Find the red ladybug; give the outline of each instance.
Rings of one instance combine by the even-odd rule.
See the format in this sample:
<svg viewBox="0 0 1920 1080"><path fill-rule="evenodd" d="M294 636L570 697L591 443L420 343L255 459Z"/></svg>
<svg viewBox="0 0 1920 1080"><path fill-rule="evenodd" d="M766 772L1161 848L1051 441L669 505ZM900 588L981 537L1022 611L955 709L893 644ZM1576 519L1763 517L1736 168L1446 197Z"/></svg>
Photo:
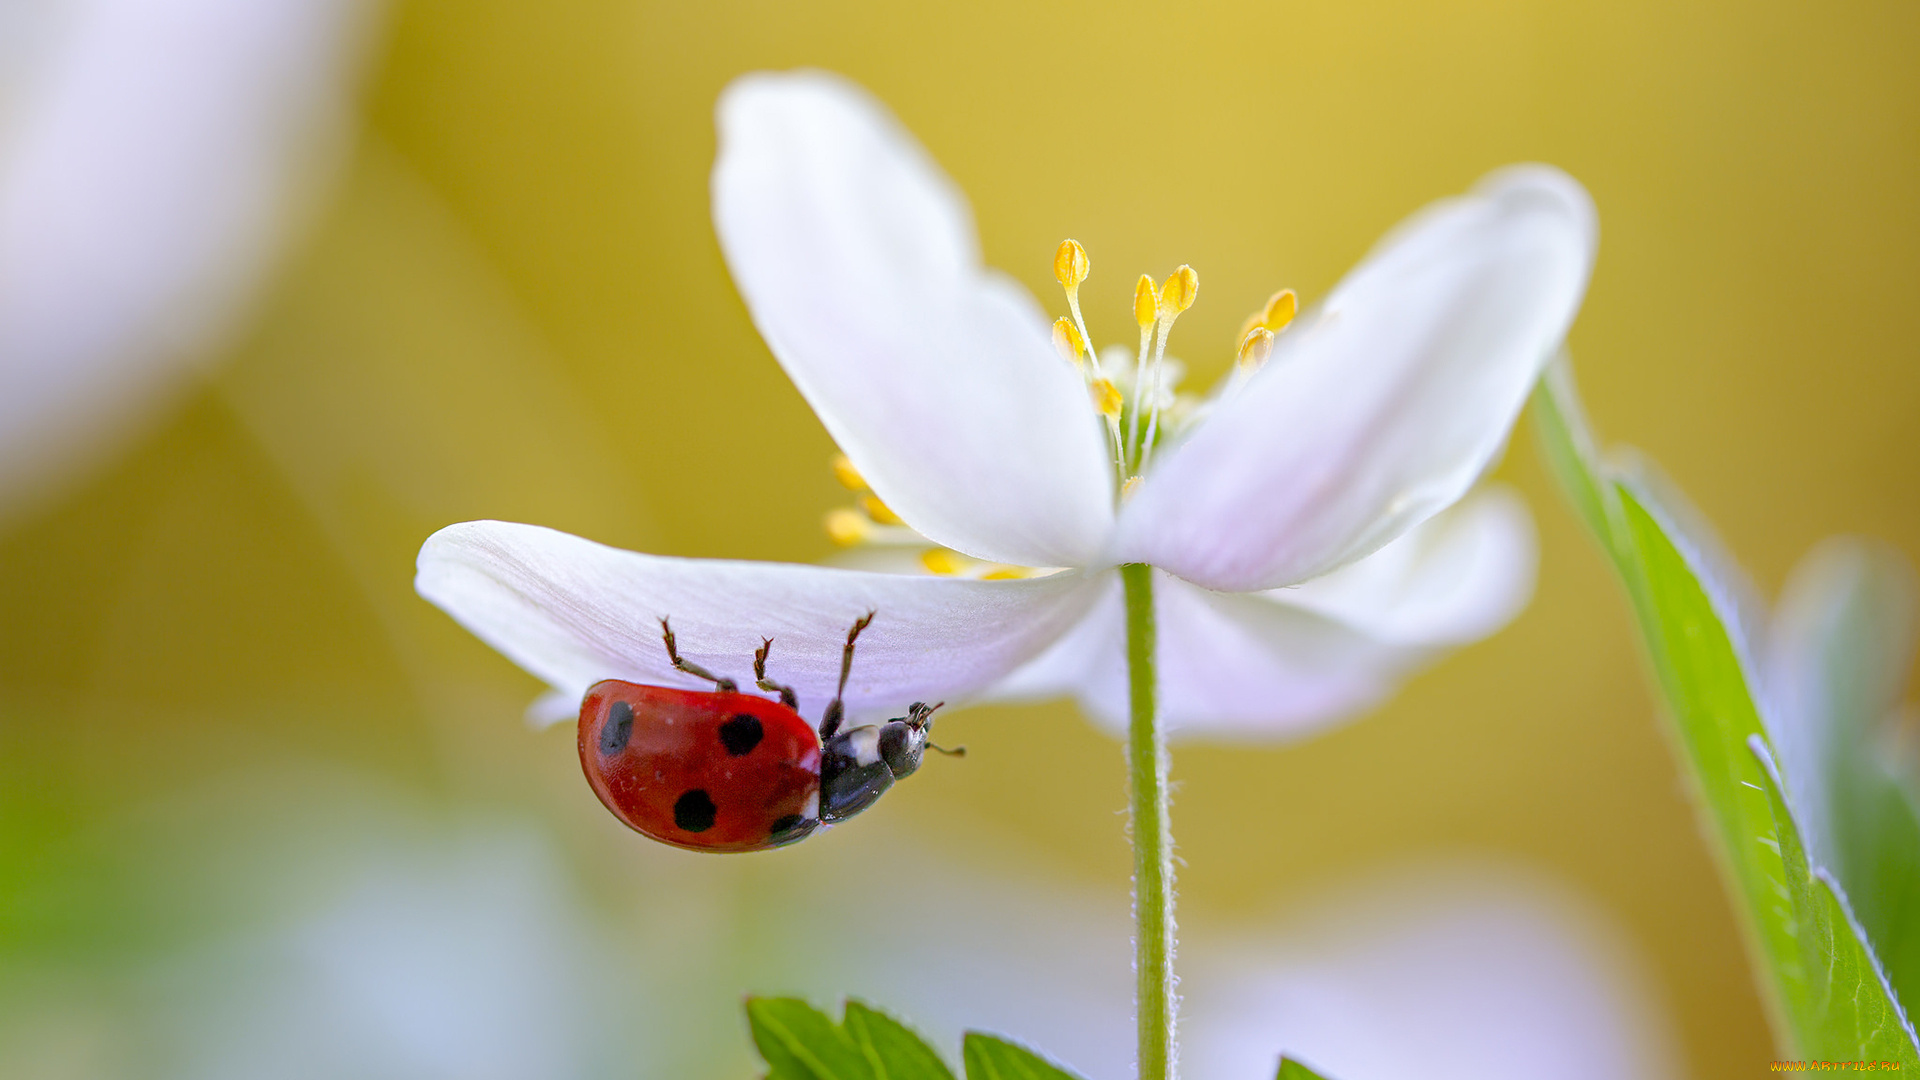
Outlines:
<svg viewBox="0 0 1920 1080"><path fill-rule="evenodd" d="M841 731L844 692L857 638L874 617L872 612L853 623L844 646L838 692L825 709L818 732L799 715L794 690L768 680L764 666L773 641L766 639L754 655L756 686L779 695L779 702L737 691L736 684L679 657L668 620L661 620L665 649L674 668L716 683L714 692L694 691L607 680L590 687L581 706L577 745L585 776L603 804L626 825L660 842L696 851L733 852L765 850L793 843L862 811L921 764L936 705L912 704L906 717Z"/></svg>

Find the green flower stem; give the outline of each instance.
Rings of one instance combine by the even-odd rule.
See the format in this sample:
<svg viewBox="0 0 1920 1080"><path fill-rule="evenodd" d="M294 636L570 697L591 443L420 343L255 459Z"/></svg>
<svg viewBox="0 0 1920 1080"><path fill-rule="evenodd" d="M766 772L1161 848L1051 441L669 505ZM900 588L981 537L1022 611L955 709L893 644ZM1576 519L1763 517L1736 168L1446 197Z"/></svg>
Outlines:
<svg viewBox="0 0 1920 1080"><path fill-rule="evenodd" d="M1172 968L1174 941L1172 844L1169 819L1168 756L1165 740L1157 722L1154 609L1150 566L1136 563L1119 567L1124 587L1131 710L1128 747L1135 892L1138 1055L1138 1080L1171 1080L1174 1057L1175 1005Z"/></svg>

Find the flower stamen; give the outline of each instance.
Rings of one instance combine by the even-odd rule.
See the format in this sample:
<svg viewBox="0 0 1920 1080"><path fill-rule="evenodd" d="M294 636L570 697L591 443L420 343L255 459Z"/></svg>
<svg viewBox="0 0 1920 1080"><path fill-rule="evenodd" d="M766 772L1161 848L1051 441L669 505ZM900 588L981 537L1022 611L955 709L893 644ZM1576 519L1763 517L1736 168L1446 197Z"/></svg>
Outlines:
<svg viewBox="0 0 1920 1080"><path fill-rule="evenodd" d="M1053 327L1053 344L1061 356L1079 368L1083 367L1086 362L1082 354L1085 349L1084 338L1070 319L1063 316L1055 320Z"/></svg>
<svg viewBox="0 0 1920 1080"><path fill-rule="evenodd" d="M870 519L877 524L898 526L904 524L903 520L876 496L869 493L861 497L860 505Z"/></svg>
<svg viewBox="0 0 1920 1080"><path fill-rule="evenodd" d="M832 509L825 517L823 524L830 539L836 546L851 547L867 544L894 545L925 542L923 537L905 524L903 520L872 492L864 478L844 454L836 454L830 465L837 481L849 490L857 493L855 506Z"/></svg>
<svg viewBox="0 0 1920 1080"><path fill-rule="evenodd" d="M1152 372L1149 378L1158 392L1166 344L1175 320L1192 304L1197 295L1198 285L1197 274L1190 266L1182 264L1167 280L1161 291L1157 308L1158 333ZM1156 437L1160 409L1155 401L1149 411L1146 434L1136 449L1136 461L1139 468L1144 469L1146 459L1150 454ZM1136 386L1136 400L1140 391ZM1135 427L1139 423L1136 413Z"/></svg>
<svg viewBox="0 0 1920 1080"><path fill-rule="evenodd" d="M846 455L837 453L832 460L831 468L837 481L848 490L859 492L868 490L868 486L864 478Z"/></svg>
<svg viewBox="0 0 1920 1080"><path fill-rule="evenodd" d="M837 508L825 514L824 527L831 541L839 547L853 547L865 541L872 532L872 523L865 515L856 510L848 508Z"/></svg>
<svg viewBox="0 0 1920 1080"><path fill-rule="evenodd" d="M1236 361L1238 370L1245 375L1250 375L1259 369L1271 355L1274 348L1275 334L1264 326L1255 324L1243 337L1237 351Z"/></svg>
<svg viewBox="0 0 1920 1080"><path fill-rule="evenodd" d="M1078 286L1090 275L1090 261L1084 248L1078 241L1069 238L1063 240L1057 247L1054 259L1054 271L1057 280L1070 296L1076 296Z"/></svg>
<svg viewBox="0 0 1920 1080"><path fill-rule="evenodd" d="M974 561L948 548L929 548L920 555L921 564L931 573L940 576L955 576L961 574L972 566Z"/></svg>
<svg viewBox="0 0 1920 1080"><path fill-rule="evenodd" d="M1250 331L1257 327L1263 328L1276 335L1285 329L1295 317L1298 307L1297 295L1290 289L1283 289L1273 294L1261 311L1254 313L1242 325L1240 333L1242 341Z"/></svg>
<svg viewBox="0 0 1920 1080"><path fill-rule="evenodd" d="M1158 289L1150 276L1142 274L1136 283L1134 302L1134 314L1140 330L1140 342L1133 375L1132 416L1128 434L1126 459L1129 466L1137 465L1139 458L1140 419L1154 330L1159 320L1160 298ZM1123 468L1122 473L1131 472L1131 468Z"/></svg>
<svg viewBox="0 0 1920 1080"><path fill-rule="evenodd" d="M1071 322L1064 318L1057 320L1054 327L1054 341L1057 350L1071 350L1073 363L1094 383L1105 381L1097 351L1092 346L1078 300L1078 287L1090 274L1090 259L1082 245L1069 237L1057 246L1054 258L1054 273L1066 295L1071 314ZM1102 408L1116 471L1122 469L1125 447L1120 433L1118 413L1108 413ZM1087 360L1083 366L1080 359L1083 353Z"/></svg>

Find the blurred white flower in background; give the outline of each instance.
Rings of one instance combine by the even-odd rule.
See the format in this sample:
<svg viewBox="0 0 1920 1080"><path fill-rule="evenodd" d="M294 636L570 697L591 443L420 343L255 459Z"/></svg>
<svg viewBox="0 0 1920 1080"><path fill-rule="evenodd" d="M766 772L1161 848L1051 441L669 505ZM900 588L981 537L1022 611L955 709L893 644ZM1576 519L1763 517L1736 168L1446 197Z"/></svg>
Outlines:
<svg viewBox="0 0 1920 1080"><path fill-rule="evenodd" d="M350 93L374 8L371 0L16 0L0 8L0 520L78 475L141 432L236 328L300 216L332 174L350 127Z"/></svg>
<svg viewBox="0 0 1920 1080"><path fill-rule="evenodd" d="M253 900L234 909L235 881L218 871L195 874L202 909L232 912L145 980L145 1013L102 1023L123 1061L167 1064L123 1074L306 1080L332 1076L551 1080L611 1075L698 1080L753 1073L740 994L798 994L837 1014L841 999L855 995L910 1022L951 1060L963 1029L990 1030L1042 1049L1094 1080L1118 1080L1132 1073L1129 922L1125 899L1077 889L1036 867L1026 873L931 855L886 823L858 843L818 843L808 860L691 860L663 849L633 852L623 833L606 833L630 864L590 889L539 825L483 811L451 821L357 789L351 810L262 832L227 857ZM1191 1075L1223 1080L1268 1080L1283 1049L1344 1080L1665 1080L1680 1073L1670 1032L1631 948L1605 918L1562 888L1497 864L1428 863L1356 878L1258 923L1196 921L1185 936L1183 1058ZM281 788L319 799L328 789L296 784Z"/></svg>
<svg viewBox="0 0 1920 1080"><path fill-rule="evenodd" d="M178 1045L178 1075L203 1080L322 1080L341 1077L403 1080L509 1080L620 1075L656 1041L644 991L616 999L605 991L619 982L619 971L601 966L603 923L583 903L549 838L521 824L489 820L427 838L416 835L418 822L399 821L398 835L351 837L360 846L318 861L330 871L310 910L268 912L269 926L213 942L166 969L168 1040ZM311 874L316 867L280 865L280 870Z"/></svg>
<svg viewBox="0 0 1920 1080"><path fill-rule="evenodd" d="M1188 1031L1183 1056L1193 1076L1262 1080L1271 1075L1278 1048L1338 1080L1664 1080L1684 1074L1677 1044L1635 951L1603 916L1568 891L1508 868L1437 863L1356 880L1283 923L1272 937L1208 952L1204 938L1187 984Z"/></svg>
<svg viewBox="0 0 1920 1080"><path fill-rule="evenodd" d="M1674 1035L1635 947L1604 913L1566 888L1502 862L1432 860L1360 874L1255 921L1182 920L1182 1073L1211 1080L1270 1080L1282 1051L1316 1064L1337 1080L1667 1080L1682 1074ZM1123 900L1078 891L1037 871L1014 878L951 865L895 842L883 873L847 857L821 869L827 881L854 883L860 900L849 915L843 897L817 889L794 899L794 911L829 932L794 947L814 952L803 977L783 986L756 985L756 992L796 992L825 1007L851 994L907 1017L944 1053L954 1056L962 1029L994 1031L1044 1051L1092 1080L1122 1080L1134 1068L1129 913Z"/></svg>
<svg viewBox="0 0 1920 1080"><path fill-rule="evenodd" d="M691 859L663 847L636 847L612 824L589 846L569 852L546 825L483 807L431 811L377 783L296 773L257 779L199 802L193 817L222 842L183 859L155 857L170 900L195 913L192 936L117 992L61 1001L62 982L25 1014L0 1023L0 1067L21 1061L22 1040L95 1046L80 1076L191 1076L197 1080L316 1080L333 1077L546 1080L608 1076L692 1080L756 1074L740 994L800 994L832 1012L851 994L909 1021L952 1062L963 1029L988 1030L1040 1048L1093 1080L1120 1080L1133 1072L1130 925L1125 897L1076 887L1037 867L989 866L925 849L897 823L876 820L859 838L811 845L807 859ZM1363 874L1257 920L1194 920L1185 933L1183 1056L1189 1074L1217 1080L1268 1080L1281 1050L1305 1058L1340 1080L1666 1080L1680 1071L1671 1035L1633 946L1580 896L1500 863L1435 863ZM249 821L238 811L268 797L287 799L274 821Z"/></svg>

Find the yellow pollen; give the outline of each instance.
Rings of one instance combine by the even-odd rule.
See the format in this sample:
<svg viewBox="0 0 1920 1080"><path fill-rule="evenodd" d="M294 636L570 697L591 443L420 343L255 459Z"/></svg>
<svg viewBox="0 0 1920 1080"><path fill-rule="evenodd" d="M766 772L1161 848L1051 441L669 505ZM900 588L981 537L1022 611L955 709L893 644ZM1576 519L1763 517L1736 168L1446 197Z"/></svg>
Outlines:
<svg viewBox="0 0 1920 1080"><path fill-rule="evenodd" d="M1142 274L1136 285L1134 304L1134 311L1138 325L1144 329L1153 325L1158 317L1159 297L1151 276Z"/></svg>
<svg viewBox="0 0 1920 1080"><path fill-rule="evenodd" d="M1062 287L1070 291L1075 290L1090 274L1090 261L1083 246L1074 239L1066 239L1059 244L1054 257L1054 271L1057 280Z"/></svg>
<svg viewBox="0 0 1920 1080"><path fill-rule="evenodd" d="M853 491L861 491L867 488L866 482L847 456L838 453L833 459L831 465L834 476L843 487Z"/></svg>
<svg viewBox="0 0 1920 1080"><path fill-rule="evenodd" d="M1284 329L1293 319L1297 313L1298 303L1296 294L1290 289L1283 289L1272 296L1267 303L1262 324L1267 330L1277 333Z"/></svg>
<svg viewBox="0 0 1920 1080"><path fill-rule="evenodd" d="M1248 317L1240 331L1242 341L1253 328L1262 328L1277 334L1288 326L1297 313L1298 303L1296 294L1289 289L1275 293L1268 301L1263 310Z"/></svg>
<svg viewBox="0 0 1920 1080"><path fill-rule="evenodd" d="M1160 294L1158 308L1158 316L1170 321L1190 307L1196 297L1198 287L1197 274L1190 266L1182 265L1169 277Z"/></svg>
<svg viewBox="0 0 1920 1080"><path fill-rule="evenodd" d="M900 525L905 523L898 516L877 497L870 494L862 497L860 501L860 505L874 522L885 525Z"/></svg>
<svg viewBox="0 0 1920 1080"><path fill-rule="evenodd" d="M1056 320L1053 327L1053 342L1056 349L1063 358L1079 366L1085 363L1082 354L1084 347L1084 342L1077 328L1069 318L1063 316Z"/></svg>
<svg viewBox="0 0 1920 1080"><path fill-rule="evenodd" d="M932 548L923 552L920 557L921 564L931 573L943 576L957 575L967 569L972 561L963 556L946 548Z"/></svg>
<svg viewBox="0 0 1920 1080"><path fill-rule="evenodd" d="M841 547L851 547L863 541L871 531L872 525L866 516L853 509L841 508L828 512L824 522L826 531L832 542Z"/></svg>
<svg viewBox="0 0 1920 1080"><path fill-rule="evenodd" d="M1130 498L1135 494L1142 482L1142 477L1136 474L1128 478L1123 485L1121 495L1123 500Z"/></svg>
<svg viewBox="0 0 1920 1080"><path fill-rule="evenodd" d="M1002 566L981 575L981 580L993 581L1002 580L1018 580L1032 576L1032 571L1024 567Z"/></svg>
<svg viewBox="0 0 1920 1080"><path fill-rule="evenodd" d="M1117 418L1121 415L1123 400L1119 391L1109 379L1097 378L1089 385L1095 409L1108 418Z"/></svg>
<svg viewBox="0 0 1920 1080"><path fill-rule="evenodd" d="M1237 361L1240 368L1250 374L1260 368L1270 356L1274 348L1275 334L1263 326L1255 326L1246 332L1238 348Z"/></svg>

